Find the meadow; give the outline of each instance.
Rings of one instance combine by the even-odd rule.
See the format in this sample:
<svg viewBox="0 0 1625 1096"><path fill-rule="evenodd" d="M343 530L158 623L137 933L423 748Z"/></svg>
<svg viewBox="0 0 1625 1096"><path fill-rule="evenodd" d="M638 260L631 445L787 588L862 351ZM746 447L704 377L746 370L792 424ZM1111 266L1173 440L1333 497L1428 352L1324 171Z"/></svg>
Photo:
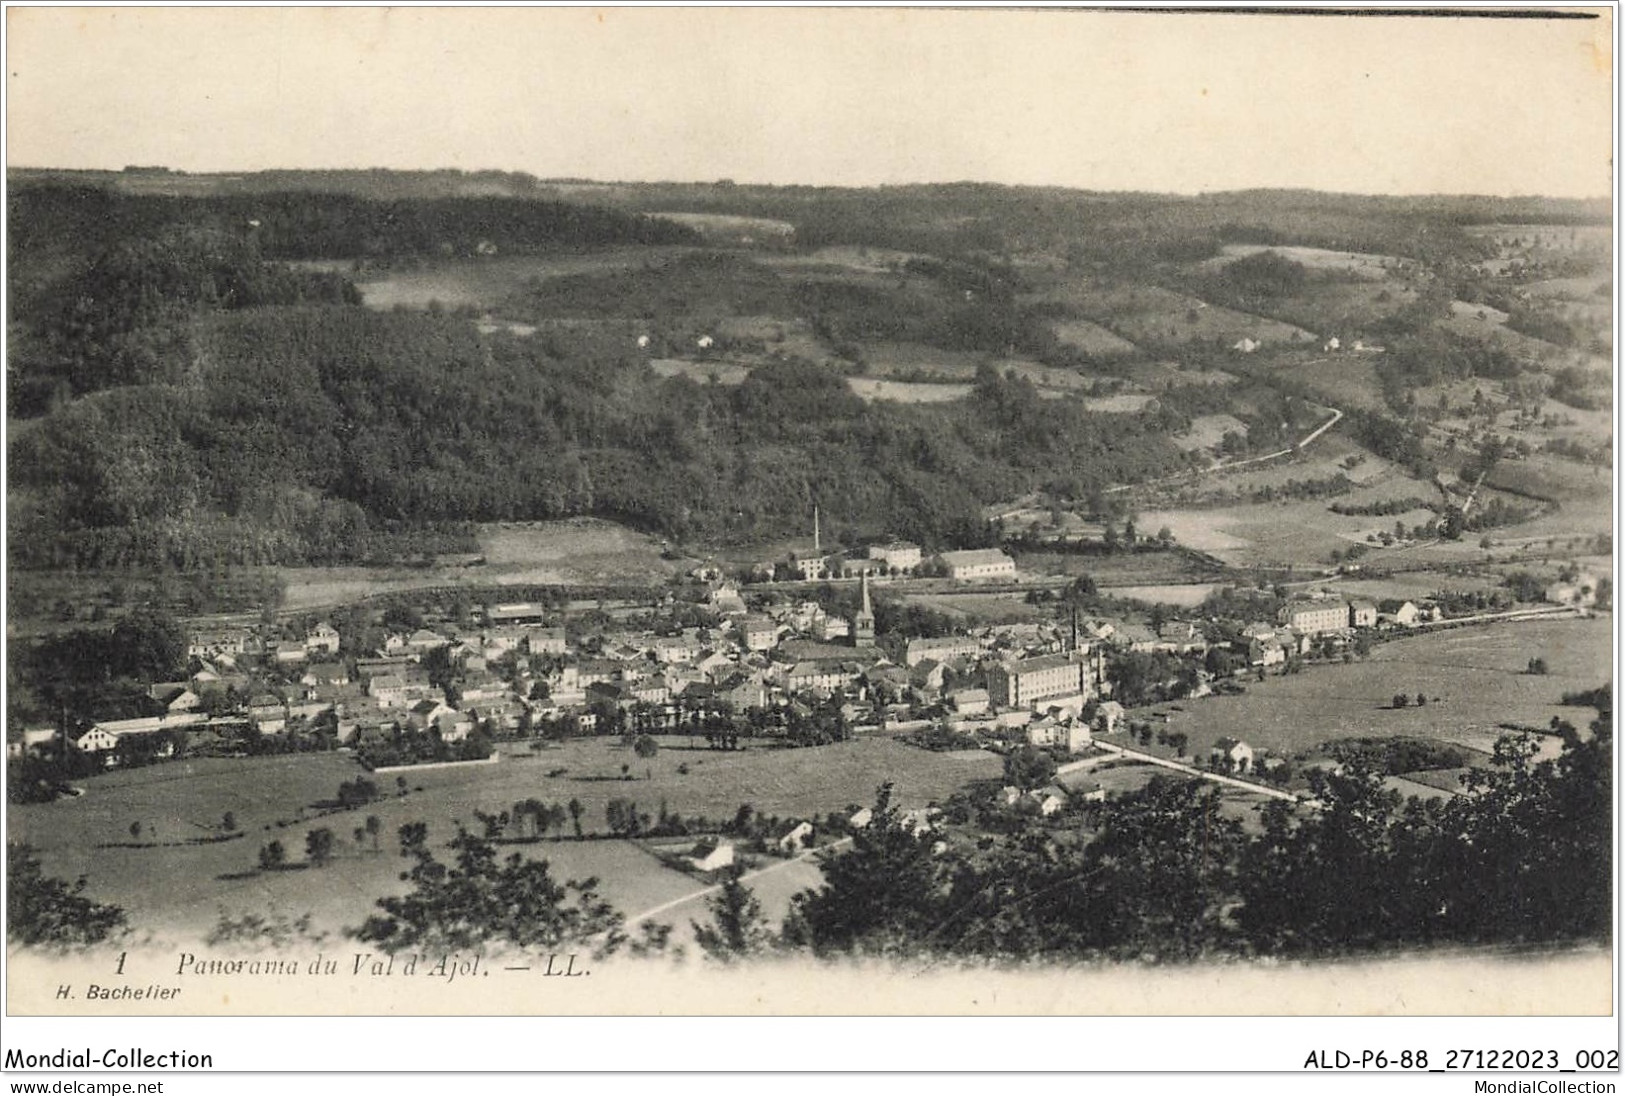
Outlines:
<svg viewBox="0 0 1625 1096"><path fill-rule="evenodd" d="M593 253L540 256L499 256L465 260L438 260L419 269L365 271L353 276L367 307L385 311L397 308L423 309L435 304L444 308L466 307L483 310L496 308L535 281L582 274L599 274L635 268L691 251L687 248L646 247L603 250Z"/></svg>
<svg viewBox="0 0 1625 1096"><path fill-rule="evenodd" d="M503 743L498 764L405 773L409 792L399 797L391 777L375 778L385 798L360 810L321 815L318 804L333 798L340 783L366 774L347 753L236 759L200 759L94 776L82 782L86 794L42 805L9 808L10 835L38 847L48 873L71 878L85 875L91 896L123 906L138 929L193 934L208 932L222 914L311 914L315 926L330 933L361 923L377 897L401 890L395 832L407 822L425 822L434 848L454 836L456 820L473 826L475 810L497 813L528 797L559 804L580 800L586 834L605 833L605 807L611 798L628 798L653 817L663 804L674 812L726 821L747 801L761 814L808 818L872 802L880 780L894 780L899 804L920 807L971 781L998 775L1000 760L992 754L938 755L879 737L795 751L758 746L735 752L713 751L684 737L662 737L660 754L646 762L613 739L579 739L533 751L528 744ZM638 843L616 839L548 841L504 847L552 863L558 878L599 878L601 894L630 916L700 889L693 878L664 867ZM302 867L306 832L321 825L334 830L335 858L323 867ZM229 810L244 837L209 844L148 847L115 847L222 835L221 822ZM294 867L280 871L256 871L258 849L272 839L283 841ZM369 814L379 817L381 833L376 852L369 835L355 833ZM128 831L135 820L143 823L139 842Z"/></svg>
<svg viewBox="0 0 1625 1096"><path fill-rule="evenodd" d="M1594 687L1612 678L1611 618L1562 620L1471 627L1377 644L1369 658L1350 663L1308 667L1299 673L1248 682L1243 696L1219 696L1155 707L1168 715L1166 730L1188 734L1191 754L1203 758L1217 738L1233 737L1282 755L1298 755L1340 738L1409 736L1448 742L1488 754L1506 723L1545 727L1555 715L1583 727L1595 715L1591 710L1561 706L1561 695ZM1431 701L1424 707L1391 708L1396 693L1425 693ZM1539 655L1548 662L1548 675L1526 674L1527 661Z"/></svg>
<svg viewBox="0 0 1625 1096"><path fill-rule="evenodd" d="M570 585L594 585L622 582L644 583L670 575L676 565L662 558L660 541L606 520L576 518L552 521L491 523L479 526L478 541L485 563L478 566L437 566L424 568L347 566L275 568L275 574L283 582L282 610L297 611L343 604L377 595L441 586Z"/></svg>

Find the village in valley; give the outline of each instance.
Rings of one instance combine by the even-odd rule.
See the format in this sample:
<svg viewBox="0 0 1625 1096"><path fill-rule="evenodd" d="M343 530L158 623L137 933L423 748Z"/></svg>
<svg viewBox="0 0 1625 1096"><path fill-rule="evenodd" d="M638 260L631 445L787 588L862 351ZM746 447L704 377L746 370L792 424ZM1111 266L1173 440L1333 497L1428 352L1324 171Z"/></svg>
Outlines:
<svg viewBox="0 0 1625 1096"><path fill-rule="evenodd" d="M1445 947L1592 946L1611 926L1613 426L1611 209L1591 199L1357 196L1297 190L1135 195L977 184L839 188L540 179L521 172L298 171L213 175L136 164L118 172L15 168L9 176L7 824L13 946L104 947L133 936L243 950L345 940L390 952L482 948L732 961L786 955L963 963L1318 959Z"/></svg>
<svg viewBox="0 0 1625 1096"><path fill-rule="evenodd" d="M759 878L777 916L797 888L818 883L818 850L837 851L874 818L873 792L883 784L902 825L939 844L1015 823L1071 828L1156 778L1204 782L1243 827L1256 827L1268 801L1314 812L1323 774L1373 756L1388 787L1437 801L1471 793L1459 776L1489 760L1493 737L1512 731L1546 740L1538 756L1557 756L1559 725L1516 721L1558 700L1472 696L1448 675L1414 673L1406 663L1488 630L1492 653L1562 651L1570 630L1611 606L1610 580L1569 565L1551 585L1487 599L1349 597L1347 567L1287 586L1226 587L1190 609L1111 596L1087 579L1023 573L1004 549L929 552L905 540L825 550L815 535L776 559L677 568L660 584L579 598L541 587L532 601L496 601L506 588L440 587L376 595L334 611L150 620L139 641L172 645L173 679L143 682L142 715L21 728L7 737L13 802L50 802L47 816L13 808L13 830L48 848L65 833L84 843L77 862L174 857L177 864L238 867L149 900L163 923L216 932L268 904L284 926L317 907L329 932L365 916L365 901L321 901L297 888L290 866L354 872L353 859L385 890L379 814L461 826L479 821L487 838L570 849L622 903L698 916L720 879ZM1329 719L1247 698L1297 681L1367 692ZM1543 679L1551 672L1543 655L1486 677ZM1584 681L1592 661L1561 657L1558 682ZM198 801L175 797L174 775L214 787ZM147 870L123 883L125 906L141 909ZM977 617L932 608L963 598L980 606ZM1151 554L1178 551L1165 532L1141 546ZM602 857L606 837L645 856ZM344 814L366 819L348 839Z"/></svg>

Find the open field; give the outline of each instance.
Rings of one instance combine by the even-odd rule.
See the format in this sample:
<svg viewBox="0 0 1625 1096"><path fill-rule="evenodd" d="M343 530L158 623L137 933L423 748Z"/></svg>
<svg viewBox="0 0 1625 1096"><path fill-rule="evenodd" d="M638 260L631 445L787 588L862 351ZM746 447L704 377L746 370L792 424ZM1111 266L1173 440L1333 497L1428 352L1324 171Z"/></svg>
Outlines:
<svg viewBox="0 0 1625 1096"><path fill-rule="evenodd" d="M1210 574L1181 552L1126 553L1107 555L1084 555L1056 552L1024 552L1016 553L1018 571L1023 575L1075 576L1087 573L1103 588L1170 585L1181 586L1201 582ZM1150 524L1148 515L1142 515L1139 530L1142 535L1154 535L1160 526Z"/></svg>
<svg viewBox="0 0 1625 1096"><path fill-rule="evenodd" d="M1003 623L1022 622L1041 619L1048 615L1035 607L1027 604L1021 594L932 593L907 595L903 600L932 610L984 623Z"/></svg>
<svg viewBox="0 0 1625 1096"><path fill-rule="evenodd" d="M384 593L448 585L485 586L545 584L588 585L626 581L646 582L670 574L676 565L661 558L658 541L605 520L582 518L547 522L490 524L480 527L479 540L486 564L475 567L388 568L352 567L284 567L275 570L285 584L282 609L296 610L341 604Z"/></svg>
<svg viewBox="0 0 1625 1096"><path fill-rule="evenodd" d="M966 397L971 391L971 385L954 383L930 383L894 381L865 377L849 377L846 382L853 392L866 401L888 401L910 403L929 403L948 402Z"/></svg>
<svg viewBox="0 0 1625 1096"><path fill-rule="evenodd" d="M1612 678L1612 618L1602 618L1491 625L1405 638L1377 645L1369 659L1346 664L1307 667L1303 672L1248 683L1245 695L1213 697L1182 703L1183 711L1171 711L1166 729L1189 734L1191 752L1202 758L1217 738L1229 736L1281 754L1297 754L1338 738L1401 735L1436 739L1487 752L1492 748L1503 721L1545 727L1555 714L1582 726L1592 717L1587 710L1559 705L1561 694L1593 687ZM1391 698L1400 691L1412 696L1421 691L1438 701L1421 708L1391 709ZM1545 657L1551 672L1544 677L1523 673L1530 657Z"/></svg>
<svg viewBox="0 0 1625 1096"><path fill-rule="evenodd" d="M1083 400L1084 405L1090 412L1105 413L1134 413L1142 411L1151 403L1155 401L1155 396L1147 393L1122 392L1111 396L1091 397Z"/></svg>
<svg viewBox="0 0 1625 1096"><path fill-rule="evenodd" d="M921 258L921 254L879 247L829 246L811 252L762 256L759 260L764 266L797 268L825 266L845 268L866 274L882 274L893 273L912 260Z"/></svg>
<svg viewBox="0 0 1625 1096"><path fill-rule="evenodd" d="M1401 600L1419 600L1441 590L1466 593L1487 592L1502 588L1502 582L1497 578L1485 575L1460 575L1428 570L1415 571L1398 571L1379 577L1342 577L1327 583L1327 588L1344 597L1362 597L1377 601L1388 599Z"/></svg>
<svg viewBox="0 0 1625 1096"><path fill-rule="evenodd" d="M526 523L499 523L481 527L480 546L487 559L487 571L504 584L553 583L575 584L617 580L661 580L674 566L660 557L660 546L654 539L611 522L588 518Z"/></svg>
<svg viewBox="0 0 1625 1096"><path fill-rule="evenodd" d="M1212 386L1223 386L1236 383L1239 379L1236 374L1221 369L1183 369L1173 362L1159 361L1155 362L1130 362L1120 367L1120 372L1134 383L1153 392L1162 391L1172 388L1197 385Z"/></svg>
<svg viewBox="0 0 1625 1096"><path fill-rule="evenodd" d="M1411 286L1391 280L1358 280L1329 283L1310 283L1299 288L1290 295L1271 299L1265 307L1272 317L1320 332L1326 337L1337 336L1346 350L1351 350L1354 343L1380 324L1413 304L1420 294Z"/></svg>
<svg viewBox="0 0 1625 1096"><path fill-rule="evenodd" d="M1491 240L1505 251L1516 251L1529 248L1537 248L1562 251L1599 250L1605 253L1611 243L1612 233L1608 225L1500 224L1464 225L1461 230L1467 235Z"/></svg>
<svg viewBox="0 0 1625 1096"><path fill-rule="evenodd" d="M1340 353L1291 362L1272 371L1307 386L1329 404L1345 410L1385 410L1386 406L1381 394L1382 388L1376 372L1376 354Z"/></svg>
<svg viewBox="0 0 1625 1096"><path fill-rule="evenodd" d="M1384 517L1336 514L1328 508L1332 500L1282 500L1211 506L1168 506L1140 512L1139 527L1150 532L1166 525L1180 544L1213 554L1228 563L1240 566L1262 563L1325 565L1332 550L1347 550L1352 543L1365 543L1369 533L1393 530L1396 519L1414 527L1436 517L1432 511L1418 509ZM1405 478L1376 484L1367 494L1381 498L1436 497L1436 490ZM1459 562L1463 551L1471 558L1483 558L1475 536L1455 543L1451 560ZM1380 563L1390 554L1412 549L1372 546L1367 563Z"/></svg>
<svg viewBox="0 0 1625 1096"><path fill-rule="evenodd" d="M1509 315L1486 304L1476 304L1453 299L1450 303L1450 310L1452 317L1463 320L1474 321L1492 326L1505 326Z"/></svg>
<svg viewBox="0 0 1625 1096"><path fill-rule="evenodd" d="M1098 357L1132 356L1141 352L1137 346L1097 324L1082 320L1071 320L1055 323L1053 328L1056 338L1061 342L1086 354Z"/></svg>
<svg viewBox="0 0 1625 1096"><path fill-rule="evenodd" d="M1335 251L1315 247L1283 245L1230 244L1222 247L1220 257L1204 261L1203 265L1221 267L1236 259L1265 252L1270 252L1314 270L1331 271L1353 274L1372 279L1381 279L1417 265L1414 261L1388 255Z"/></svg>
<svg viewBox="0 0 1625 1096"><path fill-rule="evenodd" d="M794 226L788 222L764 218L724 214L677 212L651 212L649 216L679 224L698 232L707 239L733 243L760 243L789 241L794 235Z"/></svg>
<svg viewBox="0 0 1625 1096"><path fill-rule="evenodd" d="M1185 608L1195 607L1228 584L1207 583L1203 584L1170 584L1108 587L1102 591L1114 597Z"/></svg>
<svg viewBox="0 0 1625 1096"><path fill-rule="evenodd" d="M746 367L731 362L715 361L689 361L677 359L651 359L650 366L653 371L663 377L683 376L700 384L712 383L731 386L741 384L750 373Z"/></svg>
<svg viewBox="0 0 1625 1096"><path fill-rule="evenodd" d="M483 310L495 308L534 280L631 269L689 252L691 248L663 247L613 249L589 254L565 254L549 256L496 256L474 260L440 260L421 270L395 270L384 272L364 272L353 276L367 307L380 310L427 308L433 301L446 308L465 306Z"/></svg>
<svg viewBox="0 0 1625 1096"><path fill-rule="evenodd" d="M1586 277L1555 278L1521 284L1519 289L1533 297L1581 302L1595 302L1605 307L1611 306L1611 299L1607 291L1612 287L1612 279L1605 274Z"/></svg>
<svg viewBox="0 0 1625 1096"><path fill-rule="evenodd" d="M908 379L964 383L968 384L973 379L979 365L986 359L986 355L978 352L944 350L907 342L885 341L867 341L859 344L868 376L890 379Z"/></svg>
<svg viewBox="0 0 1625 1096"><path fill-rule="evenodd" d="M394 834L406 822L424 821L437 848L454 834L454 819L472 824L475 809L496 813L529 796L560 803L580 799L587 832L603 831L605 805L612 796L629 798L653 815L663 801L672 811L726 820L746 801L763 813L802 817L872 802L879 781L895 780L897 801L912 808L942 797L969 781L997 776L1000 760L992 754L940 755L877 738L800 751L756 748L730 753L691 748L685 738L661 738L662 753L646 764L612 739L580 739L530 755L522 745L506 744L498 765L406 773L412 791L403 798L392 795L362 810L317 817L310 804L333 796L339 783L363 772L346 754L190 761L88 778L85 796L8 810L12 836L40 848L47 873L88 878L90 895L126 907L138 929L206 932L221 913L311 913L317 926L330 932L361 923L376 897L401 890ZM699 889L695 880L664 867L631 841L550 841L504 848L551 861L558 877L599 877L601 892L629 916ZM316 826L329 826L336 836L335 858L328 866L266 873L253 870L261 843L279 838L295 863L302 862L305 832ZM208 834L229 809L247 836L216 844L166 848L93 848L101 843L129 842L129 822L143 821L143 840L167 841ZM379 853L352 835L370 813L383 825ZM620 780L621 764L632 763L634 780ZM393 794L392 780L379 777L380 790ZM792 875L797 890L809 877Z"/></svg>
<svg viewBox="0 0 1625 1096"><path fill-rule="evenodd" d="M1210 448L1219 444L1226 433L1235 432L1244 437L1249 433L1246 424L1228 413L1197 416L1192 419L1188 430L1171 438L1174 444L1186 452Z"/></svg>
<svg viewBox="0 0 1625 1096"><path fill-rule="evenodd" d="M1104 283L1078 277L1049 288L1036 299L1066 306L1078 317L1100 324L1135 346L1146 347L1183 345L1192 341L1217 339L1232 343L1246 336L1273 346L1315 342L1315 336L1294 325L1208 303L1195 297L1154 286Z"/></svg>

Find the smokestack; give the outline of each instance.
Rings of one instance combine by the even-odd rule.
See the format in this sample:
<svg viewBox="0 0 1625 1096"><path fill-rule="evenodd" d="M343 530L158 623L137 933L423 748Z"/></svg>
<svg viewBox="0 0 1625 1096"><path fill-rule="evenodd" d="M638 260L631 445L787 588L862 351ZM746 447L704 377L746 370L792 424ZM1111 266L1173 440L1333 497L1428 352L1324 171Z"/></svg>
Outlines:
<svg viewBox="0 0 1625 1096"><path fill-rule="evenodd" d="M814 522L814 548L816 554L821 552L820 534L819 511L818 507L815 503Z"/></svg>

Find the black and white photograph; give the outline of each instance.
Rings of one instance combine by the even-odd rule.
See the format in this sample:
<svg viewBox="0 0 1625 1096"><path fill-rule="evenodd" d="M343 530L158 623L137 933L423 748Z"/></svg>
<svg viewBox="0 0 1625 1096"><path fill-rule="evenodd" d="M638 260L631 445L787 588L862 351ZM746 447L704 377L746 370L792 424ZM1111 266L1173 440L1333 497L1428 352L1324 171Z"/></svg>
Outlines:
<svg viewBox="0 0 1625 1096"><path fill-rule="evenodd" d="M26 1017L345 1016L1614 1016L1614 8L74 7L6 8L6 1014ZM1617 1070L1560 1042L1477 1049L1389 1040L1394 1069ZM1242 1069L1329 1068L1338 1049L1256 1040L1229 1048ZM7 1069L211 1068L156 1040L115 1062L18 1058Z"/></svg>

